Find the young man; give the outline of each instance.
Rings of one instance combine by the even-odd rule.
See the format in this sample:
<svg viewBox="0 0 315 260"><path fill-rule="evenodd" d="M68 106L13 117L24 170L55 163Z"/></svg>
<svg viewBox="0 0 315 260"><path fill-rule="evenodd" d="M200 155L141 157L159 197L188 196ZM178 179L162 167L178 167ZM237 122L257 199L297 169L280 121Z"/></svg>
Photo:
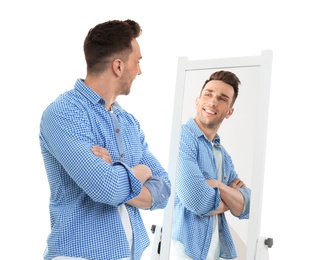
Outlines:
<svg viewBox="0 0 315 260"><path fill-rule="evenodd" d="M144 135L136 118L121 108L115 99L120 95L128 95L133 81L141 72L139 63L142 57L137 38L142 32L139 24L131 20L120 21L114 20L98 24L88 32L84 42L84 50L87 67L86 79L77 79L73 89L59 96L43 113L40 126L40 145L51 191L50 204L51 230L47 242L47 246L44 256L44 260L75 259L91 259L95 260L114 259L126 259L139 260L144 250L149 245L149 239L140 215L139 209L164 209L170 194L170 183L167 173L149 150Z"/></svg>
<svg viewBox="0 0 315 260"><path fill-rule="evenodd" d="M222 122L233 114L233 105L237 97L240 81L236 75L228 71L219 71L212 74L202 87L200 95L196 100L196 115L194 119L190 118L182 127L178 163L178 170L176 182L176 193L171 251L171 260L186 259L203 260L207 259L216 260L220 257L229 259L237 257L224 212L230 210L233 215L241 219L249 217L250 191L238 177L229 154L220 143L220 139L217 133Z"/></svg>

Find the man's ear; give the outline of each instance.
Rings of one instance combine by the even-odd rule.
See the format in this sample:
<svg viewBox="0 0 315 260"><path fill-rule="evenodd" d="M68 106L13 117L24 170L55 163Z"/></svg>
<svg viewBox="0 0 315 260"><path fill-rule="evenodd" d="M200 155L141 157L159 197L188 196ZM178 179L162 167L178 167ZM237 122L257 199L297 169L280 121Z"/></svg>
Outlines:
<svg viewBox="0 0 315 260"><path fill-rule="evenodd" d="M119 59L115 59L112 63L112 68L115 74L119 77L122 75L124 68L124 63L123 61Z"/></svg>
<svg viewBox="0 0 315 260"><path fill-rule="evenodd" d="M198 96L195 100L195 107L196 109L199 103L200 98Z"/></svg>
<svg viewBox="0 0 315 260"><path fill-rule="evenodd" d="M234 110L234 108L230 108L227 113L225 117L227 119L233 114Z"/></svg>

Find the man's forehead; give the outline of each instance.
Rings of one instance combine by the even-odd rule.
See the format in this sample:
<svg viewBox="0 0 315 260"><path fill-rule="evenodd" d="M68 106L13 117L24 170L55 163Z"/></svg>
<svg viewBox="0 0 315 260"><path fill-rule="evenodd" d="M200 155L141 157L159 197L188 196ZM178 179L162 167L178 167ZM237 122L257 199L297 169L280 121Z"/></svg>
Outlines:
<svg viewBox="0 0 315 260"><path fill-rule="evenodd" d="M234 94L234 90L232 86L220 80L210 80L205 86L203 90L203 91L208 92L214 92L220 94L228 95L229 96L233 96Z"/></svg>

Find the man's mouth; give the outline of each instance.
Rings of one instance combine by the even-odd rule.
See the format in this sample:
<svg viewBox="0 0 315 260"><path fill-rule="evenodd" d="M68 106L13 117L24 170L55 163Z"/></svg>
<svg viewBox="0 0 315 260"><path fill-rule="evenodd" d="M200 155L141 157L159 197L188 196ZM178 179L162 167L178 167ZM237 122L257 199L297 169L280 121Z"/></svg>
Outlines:
<svg viewBox="0 0 315 260"><path fill-rule="evenodd" d="M208 109L204 109L204 111L208 114L214 115L217 113L213 111Z"/></svg>

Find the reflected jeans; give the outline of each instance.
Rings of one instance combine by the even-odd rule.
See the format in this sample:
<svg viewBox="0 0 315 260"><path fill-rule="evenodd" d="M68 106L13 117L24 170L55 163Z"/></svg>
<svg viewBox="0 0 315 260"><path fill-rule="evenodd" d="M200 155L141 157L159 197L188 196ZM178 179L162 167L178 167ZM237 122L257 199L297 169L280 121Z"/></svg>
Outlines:
<svg viewBox="0 0 315 260"><path fill-rule="evenodd" d="M192 258L185 253L185 249L182 243L178 242L180 241L171 240L170 255L170 259L173 260L193 260L193 258ZM213 256L209 255L208 255L206 259L209 260L218 260L221 258L217 257L213 258Z"/></svg>

